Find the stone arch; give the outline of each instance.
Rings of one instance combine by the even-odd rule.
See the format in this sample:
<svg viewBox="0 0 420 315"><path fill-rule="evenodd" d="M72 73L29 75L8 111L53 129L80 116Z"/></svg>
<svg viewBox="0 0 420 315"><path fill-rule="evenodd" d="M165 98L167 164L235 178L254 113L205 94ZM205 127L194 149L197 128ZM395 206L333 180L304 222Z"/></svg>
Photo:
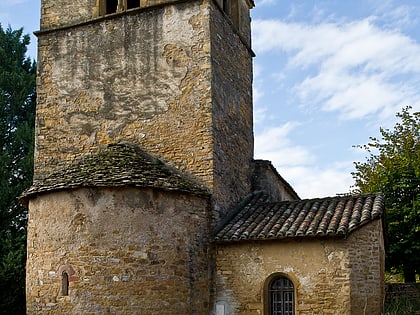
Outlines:
<svg viewBox="0 0 420 315"><path fill-rule="evenodd" d="M61 265L58 269L58 274L60 278L60 295L63 296L68 296L69 294L70 283L74 281L78 280L78 278L74 269L73 266L66 264L68 265Z"/></svg>
<svg viewBox="0 0 420 315"><path fill-rule="evenodd" d="M264 296L264 315L277 315L281 314L286 315L296 315L296 295L297 282L295 278L289 274L282 272L272 273L265 281L264 286L263 298Z"/></svg>

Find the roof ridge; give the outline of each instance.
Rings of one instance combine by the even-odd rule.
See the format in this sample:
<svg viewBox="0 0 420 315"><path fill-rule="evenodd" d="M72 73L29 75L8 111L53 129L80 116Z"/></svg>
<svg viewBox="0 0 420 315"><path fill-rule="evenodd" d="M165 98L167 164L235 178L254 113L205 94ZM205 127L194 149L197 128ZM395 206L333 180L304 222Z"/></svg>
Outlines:
<svg viewBox="0 0 420 315"><path fill-rule="evenodd" d="M53 171L41 179L34 180L33 185L22 194L20 198L25 203L30 196L35 194L67 189L72 189L84 187L114 187L127 186L155 188L170 191L179 191L198 194L210 194L205 186L198 183L175 168L163 162L159 159L141 149L140 147L134 144L120 143L112 143L101 149L95 153L90 152L82 156L78 157L69 163L62 163Z"/></svg>
<svg viewBox="0 0 420 315"><path fill-rule="evenodd" d="M246 240L259 240L280 239L290 237L320 237L337 236L346 237L355 230L372 221L381 217L384 212L384 197L382 193L355 194L350 195L287 201L273 201L261 191L257 198L253 193L242 201L222 224L215 235L215 241L220 242Z"/></svg>

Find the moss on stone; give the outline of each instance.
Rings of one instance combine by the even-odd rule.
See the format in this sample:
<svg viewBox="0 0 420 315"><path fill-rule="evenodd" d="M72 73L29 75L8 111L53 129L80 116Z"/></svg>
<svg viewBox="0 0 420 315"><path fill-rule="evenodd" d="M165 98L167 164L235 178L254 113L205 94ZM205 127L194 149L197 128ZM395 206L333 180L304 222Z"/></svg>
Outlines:
<svg viewBox="0 0 420 315"><path fill-rule="evenodd" d="M32 186L21 196L25 199L34 194L70 188L93 187L115 187L124 186L145 187L161 189L169 191L177 191L198 194L207 194L208 192L205 187L196 183L182 175L176 170L170 167L158 159L148 154L136 146L128 144L109 144L106 149L100 151L96 154L88 154L76 160L70 164L62 165L54 172L34 182Z"/></svg>

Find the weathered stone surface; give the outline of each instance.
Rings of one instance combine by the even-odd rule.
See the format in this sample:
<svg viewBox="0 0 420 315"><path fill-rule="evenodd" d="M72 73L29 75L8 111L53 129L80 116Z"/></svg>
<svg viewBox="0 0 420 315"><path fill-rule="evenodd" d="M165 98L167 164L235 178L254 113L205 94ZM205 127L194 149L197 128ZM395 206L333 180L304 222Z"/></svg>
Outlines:
<svg viewBox="0 0 420 315"><path fill-rule="evenodd" d="M231 309L231 314L239 315L263 314L267 308L265 301L267 279L274 274L284 274L291 279L295 287L295 308L296 314L373 314L377 315L381 314L384 292L383 274L384 262L381 220L375 220L364 227L354 232L346 239L339 238L295 240L247 242L224 244L217 244L217 289L216 300L226 302Z"/></svg>
<svg viewBox="0 0 420 315"><path fill-rule="evenodd" d="M394 303L402 299L406 299L414 301L420 301L420 283L387 283L386 286L386 303Z"/></svg>
<svg viewBox="0 0 420 315"><path fill-rule="evenodd" d="M41 9L41 30L50 30L59 27L64 27L82 23L87 23L100 17L100 9L102 0L82 0L69 2L65 0L44 0ZM183 2L179 0L139 0L139 9L144 9L150 7L174 3ZM183 0L184 2L191 0Z"/></svg>
<svg viewBox="0 0 420 315"><path fill-rule="evenodd" d="M29 208L27 277L27 314L209 314L211 309L211 285L214 272L214 251L210 245L211 229L233 204L251 191L252 151L252 52L249 46L249 8L243 6L248 0L242 0L243 30L212 0L170 1L141 1L141 8L99 18L99 0L70 2L63 0L43 0L39 40L35 166L35 181L33 190L28 192ZM166 172L154 181L148 172L163 168L144 169L137 164L121 171L120 155L103 156L106 145L127 143L140 148L186 175L182 180L173 176L176 172ZM69 282L68 297L65 293L66 276ZM91 166L104 163L87 175Z"/></svg>
<svg viewBox="0 0 420 315"><path fill-rule="evenodd" d="M98 154L87 154L76 159L70 164L63 164L61 168L57 168L54 173L49 174L41 180L35 181L32 186L24 193L22 197L25 201L33 195L48 192L86 187L122 187L126 186L148 188L155 188L161 190L187 192L194 194L207 195L208 193L206 189L188 179L176 170L166 165L135 146L127 144L112 144L101 150Z"/></svg>
<svg viewBox="0 0 420 315"><path fill-rule="evenodd" d="M261 242L242 233L247 242L213 244L215 227L232 219L241 201L254 190L265 190L273 201L296 199L297 195L269 164L253 160L252 81L252 58L249 9L255 4L252 0L140 0L138 8L110 14L104 13L102 0L43 0L39 45L35 163L35 183L27 193L29 205L27 275L27 314L186 314L262 314L267 311L264 298L267 279L274 274L286 274L296 286L296 314L379 314L382 298L383 246L380 214L371 222L339 239L327 235L321 240L314 237L292 239ZM246 220L249 231L264 220L251 222L249 218L260 214L256 209ZM334 219L352 217L344 208Z"/></svg>
<svg viewBox="0 0 420 315"><path fill-rule="evenodd" d="M209 69L202 70L201 66L208 63L208 52L200 49L192 50L197 44L200 48L209 40L206 32L194 31L189 21L196 14L207 14L194 3L190 5L170 6L149 11L142 11L135 15L118 15L113 18L50 33L41 34L39 40L39 82L37 119L38 125L38 135L36 158L36 175L54 168L58 162L70 161L84 153L97 151L100 145L122 141L137 143L150 152L156 152L177 164L184 170L192 166L187 163L189 158L205 160L211 155L211 134L206 125L211 125L209 101L210 90ZM201 171L210 182L211 174L211 162ZM195 144L204 143L201 147L192 146L184 147L180 145L187 138ZM52 145L60 142L60 146Z"/></svg>
<svg viewBox="0 0 420 315"><path fill-rule="evenodd" d="M208 314L209 310L209 243L207 198L196 197L192 195L137 188L84 188L43 194L31 200L28 227L28 271L32 274L27 279L27 314ZM61 276L63 271L70 270L69 296L63 296L61 290Z"/></svg>
<svg viewBox="0 0 420 315"><path fill-rule="evenodd" d="M239 202L251 189L251 184L253 153L253 128L252 89L248 88L252 85L252 55L249 49L241 40L237 33L230 31L232 26L229 20L213 5L210 12L210 27L212 62L212 107L214 154L213 158L214 168L214 176L213 181L216 209L221 209L216 215L216 221L227 214L225 209Z"/></svg>
<svg viewBox="0 0 420 315"><path fill-rule="evenodd" d="M277 201L292 200L296 200L300 199L298 195L290 185L283 177L279 174L270 161L264 160L254 160L253 163L252 188L252 192L259 191L263 191L269 195L272 199Z"/></svg>
<svg viewBox="0 0 420 315"><path fill-rule="evenodd" d="M79 24L39 34L38 87L35 165L35 179L41 179L63 163L69 163L79 156L96 152L104 145L123 141L136 144L177 168L194 176L214 193L215 220L225 215L228 208L250 192L251 163L253 152L252 109L252 52L235 30L230 20L212 0L206 1L158 1L167 5L140 9L83 24ZM46 19L58 16L64 19L68 11L76 10L75 5L45 0L43 7L53 6L56 12L44 13ZM88 4L83 2L77 5L85 11Z"/></svg>

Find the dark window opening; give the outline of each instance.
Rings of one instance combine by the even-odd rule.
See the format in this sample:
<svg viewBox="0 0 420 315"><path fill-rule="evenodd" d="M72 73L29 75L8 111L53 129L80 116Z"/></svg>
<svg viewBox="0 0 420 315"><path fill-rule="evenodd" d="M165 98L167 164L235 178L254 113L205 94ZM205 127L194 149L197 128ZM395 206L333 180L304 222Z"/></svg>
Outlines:
<svg viewBox="0 0 420 315"><path fill-rule="evenodd" d="M239 28L240 24L239 4L238 2L239 1L233 1L231 2L230 15L233 23L236 28Z"/></svg>
<svg viewBox="0 0 420 315"><path fill-rule="evenodd" d="M69 286L69 277L67 273L68 272L63 272L62 275L62 295L64 296L68 296Z"/></svg>
<svg viewBox="0 0 420 315"><path fill-rule="evenodd" d="M292 281L285 277L280 276L273 279L270 283L268 289L268 297L269 301L270 315L294 315L294 287Z"/></svg>
<svg viewBox="0 0 420 315"><path fill-rule="evenodd" d="M225 12L229 15L231 15L231 5L230 0L223 0L223 11Z"/></svg>
<svg viewBox="0 0 420 315"><path fill-rule="evenodd" d="M140 7L140 0L127 0L127 9L131 9Z"/></svg>
<svg viewBox="0 0 420 315"><path fill-rule="evenodd" d="M117 11L118 4L118 0L106 0L105 3L105 14L109 14L116 13Z"/></svg>
<svg viewBox="0 0 420 315"><path fill-rule="evenodd" d="M222 4L223 6L223 10L230 18L234 26L238 29L240 26L240 9L238 0L223 0Z"/></svg>
<svg viewBox="0 0 420 315"><path fill-rule="evenodd" d="M104 15L109 14L124 12L126 10L132 9L141 7L140 6L140 0L102 0L102 1L100 5L100 15Z"/></svg>

